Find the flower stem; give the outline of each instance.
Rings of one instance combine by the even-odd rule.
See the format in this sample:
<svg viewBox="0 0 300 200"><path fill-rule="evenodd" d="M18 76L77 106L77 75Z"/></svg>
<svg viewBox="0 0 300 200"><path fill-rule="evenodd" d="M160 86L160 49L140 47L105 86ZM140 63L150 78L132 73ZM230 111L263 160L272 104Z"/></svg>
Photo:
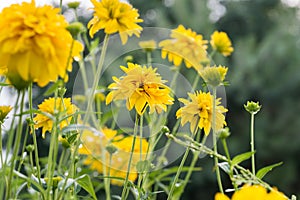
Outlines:
<svg viewBox="0 0 300 200"><path fill-rule="evenodd" d="M88 96L87 112L84 118L83 123L85 124L88 122L89 118L92 113L92 107L94 98L94 93L96 89L100 79L101 74L103 67L105 57L107 49L109 39L109 35L107 34L106 34L103 42L103 46L102 51L100 56L99 61L97 68L97 69L93 83L91 90Z"/></svg>
<svg viewBox="0 0 300 200"><path fill-rule="evenodd" d="M34 147L35 157L35 162L37 170L37 177L40 184L41 184L41 180L39 160L38 149L37 143L35 130L33 122L33 114L34 113L30 112L30 123L31 123L30 125L33 138ZM29 110L31 111L33 110L32 95L32 82L29 87Z"/></svg>
<svg viewBox="0 0 300 200"><path fill-rule="evenodd" d="M24 89L22 92L22 94L20 108L20 114L19 119L16 136L15 143L13 151L13 153L11 161L10 171L8 180L7 191L6 199L9 199L12 188L12 183L13 173L15 166L15 162L19 149L21 140L23 124L22 118L23 114L24 103L25 91ZM20 96L20 92L19 90L19 94Z"/></svg>
<svg viewBox="0 0 300 200"><path fill-rule="evenodd" d="M254 140L254 115L256 114L252 113L251 114L251 131L250 129L251 133L250 132L251 136L251 152L253 153L251 157L252 165L252 172L255 176L256 171L255 173L255 158L254 151L255 153Z"/></svg>
<svg viewBox="0 0 300 200"><path fill-rule="evenodd" d="M130 155L127 169L126 177L124 183L123 191L122 192L121 199L126 199L127 188L128 186L128 182L130 171L132 159L133 157L135 144L136 140L138 124L138 114L136 113L134 129L133 141L132 143Z"/></svg>
<svg viewBox="0 0 300 200"><path fill-rule="evenodd" d="M213 137L214 151L216 155L218 153L217 148L217 138L216 131L217 133L216 126L216 98L217 92L216 87L213 87L213 103L212 120ZM215 167L217 179L219 190L222 193L224 193L223 189L222 184L220 173L220 170L218 164L218 159L216 156L214 157Z"/></svg>

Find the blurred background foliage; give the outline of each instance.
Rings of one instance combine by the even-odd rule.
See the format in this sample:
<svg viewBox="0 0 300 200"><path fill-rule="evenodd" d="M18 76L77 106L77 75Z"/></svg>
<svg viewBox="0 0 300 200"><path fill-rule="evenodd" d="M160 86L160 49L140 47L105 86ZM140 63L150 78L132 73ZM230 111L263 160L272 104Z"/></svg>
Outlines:
<svg viewBox="0 0 300 200"><path fill-rule="evenodd" d="M250 117L243 107L247 100L259 101L262 105L262 109L256 118L256 156L257 168L283 161L283 165L275 169L265 177L265 180L290 196L296 193L300 199L300 132L300 94L299 90L300 82L300 37L300 11L300 2L295 0L161 0L143 1L133 0L129 1L139 10L144 21L144 26L171 28L175 28L180 24L192 29L198 33L203 34L206 39L215 30L226 31L232 40L236 51L227 60L217 56L214 62L226 64L229 68L227 79L230 83L226 90L228 110L227 121L232 134L228 141L232 156L250 150L249 127ZM199 159L199 166L203 167L203 171L195 173L182 199L212 199L212 195L218 190L212 166L212 162L209 158ZM227 181L226 188L232 188L225 175L222 180Z"/></svg>

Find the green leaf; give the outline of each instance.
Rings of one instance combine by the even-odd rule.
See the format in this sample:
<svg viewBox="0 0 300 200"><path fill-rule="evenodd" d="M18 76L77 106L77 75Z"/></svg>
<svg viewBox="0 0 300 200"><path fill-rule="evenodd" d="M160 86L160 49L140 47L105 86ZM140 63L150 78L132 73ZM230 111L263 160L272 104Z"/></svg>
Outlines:
<svg viewBox="0 0 300 200"><path fill-rule="evenodd" d="M76 182L84 189L96 200L97 200L97 199L94 189L92 182L89 176L85 174L86 175L81 176L77 178L76 177Z"/></svg>
<svg viewBox="0 0 300 200"><path fill-rule="evenodd" d="M63 84L62 80L57 80L59 81L56 81L53 85L49 87L45 93L43 95L47 97L48 96L52 95L58 88L59 87L62 85L63 85Z"/></svg>
<svg viewBox="0 0 300 200"><path fill-rule="evenodd" d="M247 153L243 153L238 155L233 158L231 162L231 166L237 165L242 162L250 158L255 152L245 152Z"/></svg>
<svg viewBox="0 0 300 200"><path fill-rule="evenodd" d="M11 84L0 82L0 86L11 86Z"/></svg>
<svg viewBox="0 0 300 200"><path fill-rule="evenodd" d="M275 167L279 166L283 164L283 162L280 162L278 163L264 167L259 170L256 174L256 177L260 179L261 179L270 171Z"/></svg>

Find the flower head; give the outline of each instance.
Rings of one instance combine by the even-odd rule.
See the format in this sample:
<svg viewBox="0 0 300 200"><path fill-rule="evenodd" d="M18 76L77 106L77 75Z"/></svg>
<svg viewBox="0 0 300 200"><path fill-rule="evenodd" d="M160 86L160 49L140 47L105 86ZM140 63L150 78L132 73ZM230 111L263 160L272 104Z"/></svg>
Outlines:
<svg viewBox="0 0 300 200"><path fill-rule="evenodd" d="M9 7L3 9L0 15L0 67L6 66L7 70L6 74L10 82L18 89L23 89L31 82L35 82L42 87L46 85L51 81L56 81L58 77L66 78L67 72L72 70L72 65L69 59L70 55L79 57L79 54L83 47L78 41L74 41L71 35L66 29L68 24L62 15L59 14L59 9L47 5L37 8L33 0L31 3L14 4Z"/></svg>
<svg viewBox="0 0 300 200"><path fill-rule="evenodd" d="M187 68L194 67L198 72L202 67L203 63L208 62L207 53L206 51L207 47L207 41L203 40L203 36L195 32L190 29L185 29L184 25L179 25L176 29L172 30L171 36L170 34L171 39L164 40L159 43L159 47L162 47L162 58L166 58L168 55L168 60L174 63L175 66L179 66L183 60Z"/></svg>
<svg viewBox="0 0 300 200"><path fill-rule="evenodd" d="M12 109L12 107L10 106L0 106L0 124L3 123L8 114Z"/></svg>
<svg viewBox="0 0 300 200"><path fill-rule="evenodd" d="M221 66L213 66L211 67L205 67L203 70L199 71L199 73L206 83L207 84L215 87L220 85L224 83L223 82L227 73L228 69L227 67Z"/></svg>
<svg viewBox="0 0 300 200"><path fill-rule="evenodd" d="M89 33L92 38L95 33L101 29L104 29L104 32L107 34L119 33L123 45L127 42L128 36L132 36L133 34L139 37L142 30L142 26L136 24L140 22L143 22L143 20L139 18L138 10L134 8L128 3L121 2L118 0L103 0L99 2L95 0L91 0L94 6L94 17L90 20L88 24L88 28L90 29Z"/></svg>
<svg viewBox="0 0 300 200"><path fill-rule="evenodd" d="M51 131L53 127L54 123L53 118L49 117L55 115L60 112L59 119L59 128L63 128L70 124L74 116L74 115L78 110L78 109L75 105L71 103L71 99L69 98L63 98L63 102L61 98L54 99L56 98L50 98L45 100L40 104L38 106L39 111L43 112L38 114L34 117L35 126L34 124L35 129L42 127L42 137L45 138L45 135L46 131Z"/></svg>
<svg viewBox="0 0 300 200"><path fill-rule="evenodd" d="M193 134L197 125L201 130L203 127L205 135L208 135L211 129L212 120L213 102L213 97L210 93L198 92L197 91L194 93L188 93L191 100L190 101L182 98L178 99L184 104L184 107L180 108L176 113L177 118L181 118L181 124L182 126L188 122L190 122L190 130ZM227 109L220 105L220 99L216 99L216 131L221 129L225 125L226 125L224 113L227 112Z"/></svg>
<svg viewBox="0 0 300 200"><path fill-rule="evenodd" d="M286 200L288 199L282 192L276 191L278 190L274 188L269 192L267 192L266 188L260 185L244 185L242 188L234 193L231 199L234 200L280 200ZM215 200L231 200L226 195L219 193L218 192L215 196Z"/></svg>
<svg viewBox="0 0 300 200"><path fill-rule="evenodd" d="M173 105L173 99L170 95L170 88L163 84L167 81L162 80L158 73L156 73L156 70L151 67L141 66L137 64L128 63L128 68L121 66L121 68L127 75L119 78L113 76L114 83L110 84L108 88L113 90L107 96L106 100L106 104L108 104L113 100L117 100L126 99L126 105L128 110L135 108L138 114L142 115L149 105L151 114L155 111L159 113L163 110L166 111L168 105Z"/></svg>
<svg viewBox="0 0 300 200"><path fill-rule="evenodd" d="M213 49L225 56L229 56L234 50L234 48L233 48L230 40L227 34L224 32L215 31L211 36L211 38L210 43Z"/></svg>
<svg viewBox="0 0 300 200"><path fill-rule="evenodd" d="M85 159L83 164L90 165L90 168L94 169L103 174L110 169L110 176L115 177L120 177L125 179L128 165L128 161L130 156L131 146L133 141L133 137L129 136L125 137L124 135L117 134L117 131L103 127L102 131L105 136L100 136L88 131L84 132L82 136L82 140L83 144L79 149L79 153L87 155L86 159ZM131 165L132 165L129 175L129 181L135 181L137 177L137 171L135 167L140 160L140 152L142 152L142 158L145 158L148 146L148 142L144 139L137 137L133 153L132 161ZM124 182L121 180L112 178L111 181L112 184L121 186ZM106 153L104 155L102 151L106 149ZM111 156L111 164L109 161Z"/></svg>

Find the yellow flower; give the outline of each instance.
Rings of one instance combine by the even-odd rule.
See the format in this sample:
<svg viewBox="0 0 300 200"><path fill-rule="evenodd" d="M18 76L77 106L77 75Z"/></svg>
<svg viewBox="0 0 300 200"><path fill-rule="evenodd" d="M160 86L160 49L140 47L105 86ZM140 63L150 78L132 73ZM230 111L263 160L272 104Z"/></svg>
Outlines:
<svg viewBox="0 0 300 200"><path fill-rule="evenodd" d="M206 66L203 70L199 71L199 73L206 83L207 84L215 87L220 85L224 83L223 82L227 73L228 69L227 67L221 66L219 64L218 68L217 66L207 67Z"/></svg>
<svg viewBox="0 0 300 200"><path fill-rule="evenodd" d="M233 48L230 40L227 34L224 32L215 31L211 36L211 38L210 43L213 49L225 56L229 56L234 50L234 48Z"/></svg>
<svg viewBox="0 0 300 200"><path fill-rule="evenodd" d="M64 98L63 101L59 98L55 99L56 98L51 98L44 100L38 107L39 111L43 112L38 114L34 117L35 126L34 124L35 129L42 127L42 137L45 138L45 135L46 131L51 131L53 127L54 123L50 116L55 117L55 113L60 113L59 118L59 126L61 129L65 127L70 124L71 124L71 120L75 117L74 115L78 110L78 109L75 105L71 103L71 99L69 98Z"/></svg>
<svg viewBox="0 0 300 200"><path fill-rule="evenodd" d="M0 124L4 122L4 120L7 116L8 114L12 109L12 107L10 106L0 106Z"/></svg>
<svg viewBox="0 0 300 200"><path fill-rule="evenodd" d="M191 100L190 101L186 99L180 98L179 101L183 103L184 107L180 108L176 113L177 119L181 117L181 124L182 126L188 122L190 122L190 130L193 134L197 125L201 130L203 127L205 135L208 135L211 129L212 124L213 96L209 93L205 93L201 91L200 92L196 91L195 93L188 93ZM220 98L216 100L216 131L221 129L225 125L226 125L224 113L227 112L227 109L220 105Z"/></svg>
<svg viewBox="0 0 300 200"><path fill-rule="evenodd" d="M159 47L162 47L162 58L165 59L168 55L168 60L176 66L179 66L183 60L187 68L194 67L197 71L201 69L204 63L208 62L207 53L206 51L207 47L207 40L203 40L203 36L195 32L190 29L185 29L184 25L179 25L176 29L172 30L171 36L170 34L171 39L164 40L159 43Z"/></svg>
<svg viewBox="0 0 300 200"><path fill-rule="evenodd" d="M268 194L267 189L260 185L244 185L242 188L234 193L231 199L234 200L287 200L288 198L281 192L277 191L277 189L273 188ZM231 200L226 195L219 193L218 192L215 196L215 200Z"/></svg>
<svg viewBox="0 0 300 200"><path fill-rule="evenodd" d="M214 199L217 200L230 200L230 198L226 196L227 195L220 193L218 193L216 194Z"/></svg>
<svg viewBox="0 0 300 200"><path fill-rule="evenodd" d="M143 41L139 42L139 46L145 51L147 52L151 52L158 47L157 46L157 45L155 41L153 40L149 40L147 41Z"/></svg>
<svg viewBox="0 0 300 200"><path fill-rule="evenodd" d="M113 100L117 100L126 99L126 105L128 110L135 108L138 114L142 115L149 105L151 114L155 111L159 113L163 110L166 111L168 105L173 105L173 99L170 95L170 88L163 84L167 81L161 79L160 75L155 71L158 70L151 67L141 66L137 64L128 63L128 68L121 66L121 68L127 75L119 78L113 77L115 83L109 84L108 88L113 90L107 95L106 100L106 104L108 104Z"/></svg>
<svg viewBox="0 0 300 200"><path fill-rule="evenodd" d="M42 87L46 85L51 81L56 81L58 77L66 78L67 72L72 70L72 64L69 59L70 55L78 57L84 47L78 41L74 41L71 35L66 29L68 24L62 15L59 14L59 9L47 5L40 7L36 7L34 0L30 3L14 4L9 7L3 9L0 15L0 68L6 68L7 72L6 74L10 82L18 89L23 89L31 82L35 82Z"/></svg>
<svg viewBox="0 0 300 200"><path fill-rule="evenodd" d="M131 147L133 140L132 136L125 137L124 135L117 135L117 131L103 127L102 131L105 136L100 136L88 131L85 131L82 136L82 144L78 153L87 155L86 159L84 160L84 164L89 165L91 169L95 169L100 173L104 174L104 168L108 173L108 169L110 169L110 176L115 177L125 178L127 172L128 162L130 155ZM142 159L145 158L148 147L148 143L146 139L142 139L142 149L140 149L141 141L139 137L137 137L134 149L134 153L132 159L131 169L129 175L129 181L135 181L137 177L137 171L135 167L140 160L140 152L142 152ZM114 146L117 150L114 154L110 154L106 150L105 159L102 152L107 146ZM112 184L122 186L123 182L122 180L114 179L112 177L111 182ZM110 157L111 155L111 163L109 163Z"/></svg>
<svg viewBox="0 0 300 200"><path fill-rule="evenodd" d="M102 0L99 2L95 0L91 0L94 6L94 17L90 20L88 24L88 28L90 29L89 33L92 38L96 32L103 29L106 34L112 34L118 32L120 35L120 37L123 45L127 42L128 36L132 36L133 34L139 37L142 30L141 26L136 23L143 22L143 20L139 18L138 10L134 8L128 3L121 2L118 0Z"/></svg>

